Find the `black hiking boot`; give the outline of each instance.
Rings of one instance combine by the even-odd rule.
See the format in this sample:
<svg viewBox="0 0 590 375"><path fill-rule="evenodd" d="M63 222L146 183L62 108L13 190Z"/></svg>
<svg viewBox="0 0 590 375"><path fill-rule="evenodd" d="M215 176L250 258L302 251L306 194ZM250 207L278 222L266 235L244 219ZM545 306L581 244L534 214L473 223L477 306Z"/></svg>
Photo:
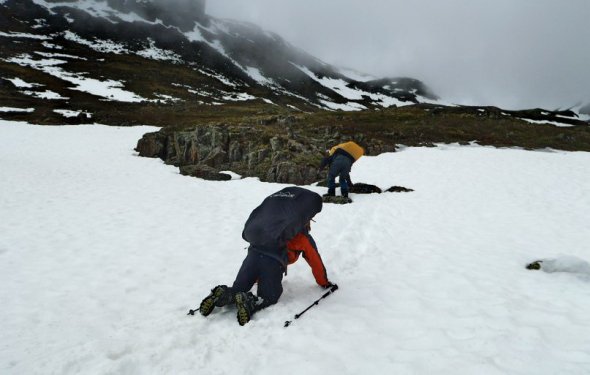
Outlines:
<svg viewBox="0 0 590 375"><path fill-rule="evenodd" d="M199 308L199 312L204 316L208 316L213 310L216 306L219 307L224 306L232 302L233 302L233 294L226 285L219 285L212 289L210 294L204 299L202 301Z"/></svg>
<svg viewBox="0 0 590 375"><path fill-rule="evenodd" d="M335 196L335 189L328 189L328 192L325 194L323 194L323 197L330 197Z"/></svg>
<svg viewBox="0 0 590 375"><path fill-rule="evenodd" d="M246 293L244 292L238 292L235 296L235 302L237 309L237 317L238 323L242 326L249 322L252 316L257 310L257 300L259 299L250 292Z"/></svg>
<svg viewBox="0 0 590 375"><path fill-rule="evenodd" d="M538 261L533 262L527 265L526 268L530 270L540 270L542 266L542 260L538 260Z"/></svg>

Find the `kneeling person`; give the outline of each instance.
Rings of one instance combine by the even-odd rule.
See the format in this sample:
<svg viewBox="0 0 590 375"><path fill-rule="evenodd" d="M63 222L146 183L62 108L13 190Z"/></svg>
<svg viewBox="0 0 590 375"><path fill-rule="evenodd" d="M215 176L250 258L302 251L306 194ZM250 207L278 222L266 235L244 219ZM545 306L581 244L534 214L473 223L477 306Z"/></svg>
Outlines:
<svg viewBox="0 0 590 375"><path fill-rule="evenodd" d="M316 283L325 288L333 286L328 279L326 270L314 240L310 234L310 221L322 208L322 199L318 194L299 187L288 187L267 197L249 216L241 236L250 243L247 254L232 286L220 285L212 289L211 293L202 301L199 310L202 315L208 316L217 305L219 307L234 303L237 308L237 319L240 325L246 324L255 312L278 302L283 291L282 280L288 265L298 260L301 254L311 267ZM256 296L250 292L255 283L258 283Z"/></svg>

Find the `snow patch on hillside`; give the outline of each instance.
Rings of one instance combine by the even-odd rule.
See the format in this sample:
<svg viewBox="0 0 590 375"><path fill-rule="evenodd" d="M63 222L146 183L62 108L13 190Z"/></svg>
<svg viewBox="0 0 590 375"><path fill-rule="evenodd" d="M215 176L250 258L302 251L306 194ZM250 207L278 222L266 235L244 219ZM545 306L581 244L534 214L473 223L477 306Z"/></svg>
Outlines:
<svg viewBox="0 0 590 375"><path fill-rule="evenodd" d="M196 24L193 30L189 32L185 32L184 34L187 38L190 41L199 42L203 42L208 43L208 42L203 36L200 30L201 25L197 24Z"/></svg>
<svg viewBox="0 0 590 375"><path fill-rule="evenodd" d="M343 75L352 79L353 80L360 82L364 82L373 80L377 79L377 77L364 73L356 71L357 70L346 68L339 68L338 72Z"/></svg>
<svg viewBox="0 0 590 375"><path fill-rule="evenodd" d="M327 77L319 77L307 67L294 64L293 65L299 69L308 76L317 82L326 87L336 92L340 95L347 99L354 100L362 100L362 92L358 90L352 89L346 86L350 82L347 82L342 79L338 79Z"/></svg>
<svg viewBox="0 0 590 375"><path fill-rule="evenodd" d="M21 108L11 107L1 106L0 108L0 112L17 112L30 113L34 112L35 109L33 108Z"/></svg>
<svg viewBox="0 0 590 375"><path fill-rule="evenodd" d="M196 70L202 74L209 76L218 80L224 84L231 87L238 87L238 85L230 80L230 79L221 74L215 72L207 71L202 69L198 69Z"/></svg>
<svg viewBox="0 0 590 375"><path fill-rule="evenodd" d="M47 40L52 39L50 36L33 34L27 33L20 33L12 32L8 33L4 32L0 32L0 37L17 38L26 38L30 39Z"/></svg>
<svg viewBox="0 0 590 375"><path fill-rule="evenodd" d="M86 58L68 54L58 53L51 53L38 51L34 51L35 54L45 57L50 58L54 58L52 57L59 58L74 59L87 61L88 59Z"/></svg>
<svg viewBox="0 0 590 375"><path fill-rule="evenodd" d="M543 120L535 120L524 118L519 118L519 119L527 122L532 124L536 124L553 125L559 127L570 127L575 126L570 124L555 121Z"/></svg>
<svg viewBox="0 0 590 375"><path fill-rule="evenodd" d="M47 42L48 41L43 41L42 44L45 48L49 49L53 49L62 50L63 48L63 46L62 46Z"/></svg>
<svg viewBox="0 0 590 375"><path fill-rule="evenodd" d="M311 78L325 87L329 88L343 97L350 100L363 100L363 96L369 97L379 105L386 108L393 106L404 106L413 104L415 103L401 101L394 97L388 96L383 94L371 93L363 90L352 88L348 86L350 82L348 82L340 78L322 77L318 77L316 74L306 67L293 64L296 67ZM367 108L357 103L351 103L346 105L357 110ZM323 103L327 106L332 109L336 107L342 107L341 105L332 103Z"/></svg>
<svg viewBox="0 0 590 375"><path fill-rule="evenodd" d="M91 118L91 114L85 111L77 111L61 109L54 109L53 112L57 113L63 116L63 117L70 118L76 117L83 113L84 114L85 114L87 118Z"/></svg>
<svg viewBox="0 0 590 375"><path fill-rule="evenodd" d="M154 39L148 38L149 45L150 46L139 51L136 54L145 58L156 60L165 61L170 61L178 64L183 62L180 56L172 51L168 50L164 50L156 47Z"/></svg>
<svg viewBox="0 0 590 375"><path fill-rule="evenodd" d="M84 45L98 52L104 53L125 54L129 53L129 51L123 44L108 40L95 39L92 41L87 40L68 30L64 34L65 39Z"/></svg>
<svg viewBox="0 0 590 375"><path fill-rule="evenodd" d="M21 78L16 77L14 78L2 78L4 79L11 82L15 87L20 88L30 88L43 86L43 85L35 83L29 83L21 79Z"/></svg>
<svg viewBox="0 0 590 375"><path fill-rule="evenodd" d="M25 90L26 91L21 91L23 94L37 98L41 99L54 100L67 100L70 98L61 96L60 94L50 90L41 91L37 91Z"/></svg>
<svg viewBox="0 0 590 375"><path fill-rule="evenodd" d="M343 103L335 103L329 100L323 99L318 100L326 107L329 109L333 110L350 111L358 111L366 109L366 107L358 103L351 102Z"/></svg>
<svg viewBox="0 0 590 375"><path fill-rule="evenodd" d="M150 24L162 24L160 20L157 20L153 22L145 19L134 12L124 13L110 7L107 1L95 0L76 0L75 2L69 1L57 1L33 0L33 2L44 7L49 10L53 14L57 13L52 9L60 7L71 7L82 11L93 17L100 17L112 23L115 23L120 20L126 22L142 22ZM65 17L70 22L74 22L69 17Z"/></svg>
<svg viewBox="0 0 590 375"><path fill-rule="evenodd" d="M276 84L271 80L265 77L260 71L260 70L254 67L246 67L244 70L250 77L256 81L261 85L268 86L276 86Z"/></svg>
<svg viewBox="0 0 590 375"><path fill-rule="evenodd" d="M58 66L67 62L66 61L57 59L48 59L34 60L28 54L24 54L17 57L10 58L5 61L39 70L56 77L74 84L73 90L83 91L106 99L127 102L138 102L147 100L129 91L121 89L124 85L121 81L109 80L101 81L96 79L85 77L79 74L68 72Z"/></svg>

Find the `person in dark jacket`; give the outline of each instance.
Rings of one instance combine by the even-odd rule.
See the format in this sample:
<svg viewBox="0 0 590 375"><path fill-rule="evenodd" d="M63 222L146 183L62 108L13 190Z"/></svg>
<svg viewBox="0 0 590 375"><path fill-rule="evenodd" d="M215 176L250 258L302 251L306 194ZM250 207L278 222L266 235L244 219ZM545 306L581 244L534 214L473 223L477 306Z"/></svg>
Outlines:
<svg viewBox="0 0 590 375"><path fill-rule="evenodd" d="M323 196L335 196L336 190L336 185L335 178L339 177L340 188L342 197L348 197L349 190L353 185L350 177L350 173L353 163L361 157L364 153L364 149L352 141L349 141L335 146L330 149L327 156L321 161L320 170L329 165L327 177L328 192Z"/></svg>
<svg viewBox="0 0 590 375"><path fill-rule="evenodd" d="M282 280L288 265L294 263L302 255L310 266L316 283L323 288L330 288L333 284L329 281L326 270L314 240L310 234L310 221L321 209L321 198L318 194L299 187L288 187L267 197L250 215L245 225L242 237L250 243L247 254L231 287L219 285L212 289L210 294L200 303L199 312L206 317L217 307L233 304L237 307L237 319L240 325L246 324L255 312L277 303L283 291ZM249 291L257 284L256 296Z"/></svg>

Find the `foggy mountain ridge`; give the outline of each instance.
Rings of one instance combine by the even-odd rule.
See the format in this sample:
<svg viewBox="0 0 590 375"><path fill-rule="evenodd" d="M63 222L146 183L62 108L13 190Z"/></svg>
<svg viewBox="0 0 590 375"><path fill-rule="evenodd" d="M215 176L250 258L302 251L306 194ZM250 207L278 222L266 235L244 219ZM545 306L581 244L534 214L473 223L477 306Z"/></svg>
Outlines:
<svg viewBox="0 0 590 375"><path fill-rule="evenodd" d="M265 31L253 24L212 18L205 14L205 1L178 0L149 2L128 0L81 1L37 0L4 0L0 5L2 9L1 21L2 43L8 47L2 53L2 60L42 71L48 70L40 66L41 56L59 53L66 66L76 59L86 76L94 76L97 70L105 69L114 54L119 56L139 54L163 64L189 68L200 82L214 79L219 82L190 89L210 92L209 99L224 103L220 90L242 95L251 95L274 102L285 100L299 106L328 109L358 110L416 103L438 99L423 82L409 78L394 78L360 82L342 73L335 68L292 46L279 36ZM134 75L124 77L112 77L125 83L125 87L133 85ZM103 67L91 66L91 60L104 59ZM26 54L33 60L25 63L21 61ZM4 78L13 78L4 72Z"/></svg>
<svg viewBox="0 0 590 375"><path fill-rule="evenodd" d="M3 47L0 53L0 88L5 106L33 109L31 116L52 122L57 113L73 112L109 122L116 113L137 109L138 104L180 106L206 110L222 105L245 106L254 103L261 106L276 106L303 111L311 111L320 109L352 111L384 108L424 103L449 106L419 80L410 77L376 78L332 66L291 45L279 36L250 23L216 18L206 15L206 0L73 0L0 0L0 41ZM563 121L578 122L577 114L571 112L556 114L549 111L538 110L529 113L533 120L554 120L558 117L567 117Z"/></svg>
<svg viewBox="0 0 590 375"><path fill-rule="evenodd" d="M107 4L114 9L124 13L134 13L147 20L153 22L157 20L161 20L163 24L177 27L182 31L191 31L194 27L195 23L200 22L206 25L207 19L205 12L206 0L155 0L151 1L147 0L107 0Z"/></svg>

